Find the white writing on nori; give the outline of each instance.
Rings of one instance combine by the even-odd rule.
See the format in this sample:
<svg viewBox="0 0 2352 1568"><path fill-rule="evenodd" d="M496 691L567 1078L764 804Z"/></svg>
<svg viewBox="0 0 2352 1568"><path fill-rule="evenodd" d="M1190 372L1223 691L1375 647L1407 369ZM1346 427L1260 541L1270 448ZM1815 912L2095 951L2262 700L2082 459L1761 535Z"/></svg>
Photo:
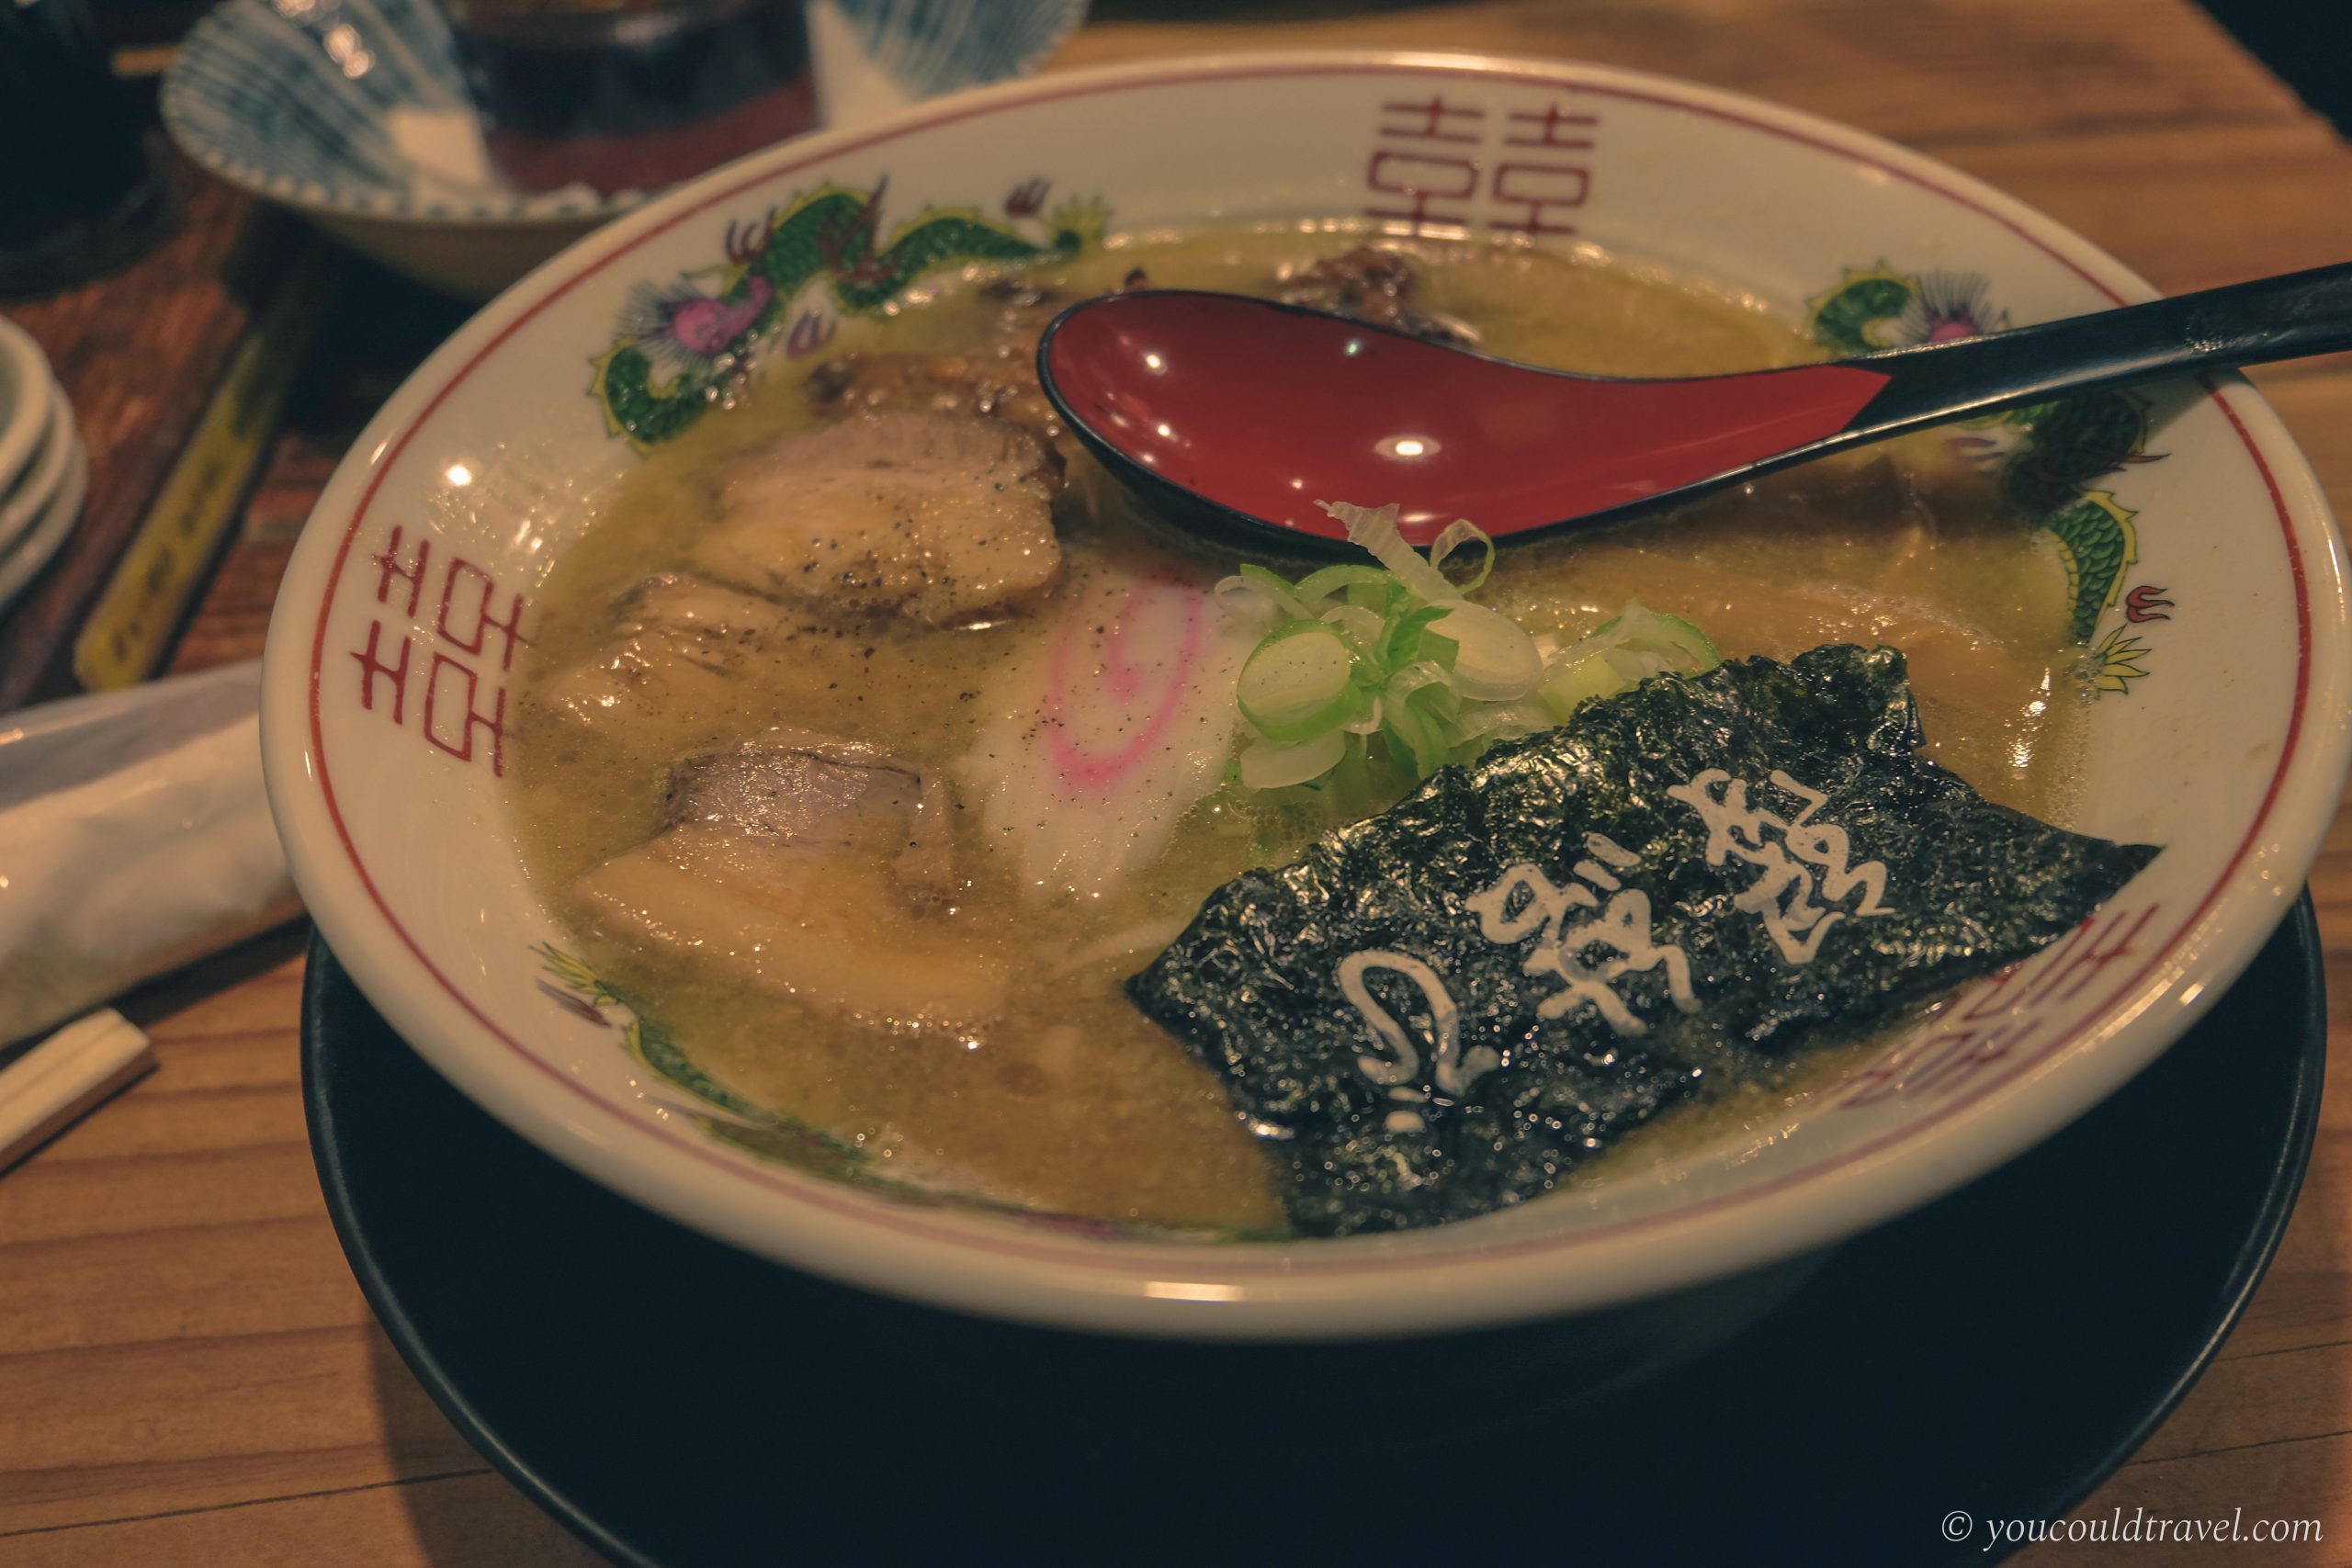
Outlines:
<svg viewBox="0 0 2352 1568"><path fill-rule="evenodd" d="M2073 834L1990 803L1916 751L1923 740L1898 652L1819 649L1789 662L1736 660L1697 678L1661 677L1581 706L1565 727L1501 745L1475 765L1444 769L1388 812L1323 837L1289 867L1243 874L1212 894L1190 928L1128 985L1130 997L1216 1073L1280 1170L1294 1226L1329 1235L1462 1219L1543 1195L1576 1166L1699 1091L1720 1069L1759 1074L1816 1040L1848 1037L1962 981L2028 955L2083 919L2156 852ZM1770 810L1768 788L1793 804Z"/></svg>

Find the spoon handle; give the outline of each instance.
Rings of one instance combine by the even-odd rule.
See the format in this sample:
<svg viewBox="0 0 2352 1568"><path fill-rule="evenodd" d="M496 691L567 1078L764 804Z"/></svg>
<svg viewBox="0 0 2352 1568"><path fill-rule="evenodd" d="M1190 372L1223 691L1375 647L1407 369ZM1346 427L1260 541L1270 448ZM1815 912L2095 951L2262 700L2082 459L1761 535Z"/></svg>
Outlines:
<svg viewBox="0 0 2352 1568"><path fill-rule="evenodd" d="M1939 422L2043 400L2059 396L2209 367L2231 367L2352 349L2352 262L1947 343L1890 350L1841 362L1889 377L1889 381L1830 443L1840 446Z"/></svg>

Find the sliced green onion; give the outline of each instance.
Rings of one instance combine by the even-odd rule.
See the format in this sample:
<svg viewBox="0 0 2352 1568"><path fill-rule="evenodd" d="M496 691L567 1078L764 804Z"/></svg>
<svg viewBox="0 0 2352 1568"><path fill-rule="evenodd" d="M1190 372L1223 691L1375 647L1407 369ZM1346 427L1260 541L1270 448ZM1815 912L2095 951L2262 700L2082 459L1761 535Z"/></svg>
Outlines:
<svg viewBox="0 0 2352 1568"><path fill-rule="evenodd" d="M1450 723L1460 708L1446 671L1427 662L1408 666L1392 676L1383 694L1383 735L1410 761L1416 776L1426 777L1453 760L1453 739Z"/></svg>
<svg viewBox="0 0 2352 1568"><path fill-rule="evenodd" d="M1685 618L1664 612L1648 612L1662 639L1685 653L1685 661L1681 667L1687 672L1702 672L1723 663L1723 658L1716 646L1701 627Z"/></svg>
<svg viewBox="0 0 2352 1568"><path fill-rule="evenodd" d="M1582 703L1596 697L1610 695L1630 689L1630 685L1603 656L1597 654L1582 660L1560 662L1545 674L1533 694L1556 720L1565 722Z"/></svg>
<svg viewBox="0 0 2352 1568"><path fill-rule="evenodd" d="M1630 601L1620 615L1604 623L1587 637L1554 656L1534 693L1547 709L1564 722L1581 702L1633 689L1644 680L1666 673L1698 674L1722 662L1718 650L1700 628L1683 617L1648 610Z"/></svg>
<svg viewBox="0 0 2352 1568"><path fill-rule="evenodd" d="M1238 575L1244 582L1267 597L1287 615L1295 617L1306 617L1310 613L1307 606L1295 593L1291 583L1269 569L1254 563L1245 563L1238 569Z"/></svg>
<svg viewBox="0 0 2352 1568"><path fill-rule="evenodd" d="M1450 639L1437 638L1443 645L1442 657L1436 651L1423 652L1431 625L1450 613L1448 605L1422 605L1389 620L1375 645L1374 657L1381 669L1391 670L1428 658L1449 669L1455 648Z"/></svg>
<svg viewBox="0 0 2352 1568"><path fill-rule="evenodd" d="M1668 667L1681 673L1699 673L1721 662L1721 654L1699 626L1680 616L1648 610L1637 602L1628 602L1620 615L1602 624L1562 657L1574 659L1615 649L1659 655Z"/></svg>
<svg viewBox="0 0 2352 1568"><path fill-rule="evenodd" d="M1480 701L1513 701L1530 692L1543 674L1542 660L1531 635L1514 620L1487 606L1462 603L1431 625L1430 633L1452 640L1458 648L1452 665L1455 686L1463 696Z"/></svg>
<svg viewBox="0 0 2352 1568"><path fill-rule="evenodd" d="M1366 695L1354 684L1355 658L1346 640L1335 628L1319 621L1298 621L1279 629L1261 641L1246 660L1238 679L1237 698L1241 713L1261 735L1275 742L1296 743L1344 727L1364 705Z"/></svg>
<svg viewBox="0 0 2352 1568"><path fill-rule="evenodd" d="M1405 701L1431 687L1451 689L1452 679L1449 671L1436 662L1424 660L1403 666L1391 673L1383 691L1384 700L1392 703Z"/></svg>
<svg viewBox="0 0 2352 1568"><path fill-rule="evenodd" d="M1490 743L1494 740L1537 733L1555 727L1556 721L1542 702L1530 698L1516 703L1476 705L1475 711L1465 711L1455 725L1457 745L1476 742Z"/></svg>
<svg viewBox="0 0 2352 1568"><path fill-rule="evenodd" d="M1662 652L1622 647L1606 649L1600 657L1630 685L1660 674L1676 672L1676 661Z"/></svg>
<svg viewBox="0 0 2352 1568"><path fill-rule="evenodd" d="M1415 595L1427 604L1456 603L1463 597L1460 592L1404 539L1396 523L1399 509L1395 503L1374 510L1342 502L1318 502L1324 511L1345 526L1350 541L1368 550Z"/></svg>
<svg viewBox="0 0 2352 1568"><path fill-rule="evenodd" d="M1344 731L1333 729L1299 742L1286 744L1261 739L1244 750L1238 760L1240 781L1249 788L1261 791L1286 788L1317 780L1340 764L1346 756L1348 738Z"/></svg>
<svg viewBox="0 0 2352 1568"><path fill-rule="evenodd" d="M1388 576L1380 567L1341 564L1317 569L1289 587L1298 599L1310 606L1318 604L1323 600L1359 585L1385 588Z"/></svg>
<svg viewBox="0 0 2352 1568"><path fill-rule="evenodd" d="M1685 673L1703 672L1723 661L1713 642L1692 622L1669 613L1650 611L1635 602L1629 602L1621 615L1600 629L1614 633L1623 648L1664 656L1675 671Z"/></svg>
<svg viewBox="0 0 2352 1568"><path fill-rule="evenodd" d="M1482 548L1483 555L1475 575L1457 584L1457 592L1465 596L1481 587L1491 574L1496 552L1492 537L1465 519L1458 519L1438 534L1430 547L1430 559L1431 566L1442 572L1453 553L1465 544L1474 544Z"/></svg>
<svg viewBox="0 0 2352 1568"><path fill-rule="evenodd" d="M1573 646L1562 647L1553 633L1536 638L1508 615L1466 597L1490 577L1496 551L1491 538L1464 520L1444 528L1427 558L1406 543L1396 525L1397 506L1322 505L1379 564L1322 567L1294 583L1254 563L1216 585L1218 602L1245 615L1276 611L1279 621L1243 663L1236 701L1257 736L1232 768L1238 784L1260 791L1304 787L1316 792L1312 809L1326 816L1358 814L1445 765L1471 761L1498 741L1564 723L1580 704L1668 672L1696 673L1721 661L1713 643L1691 622L1633 604ZM1480 552L1474 570L1457 583L1442 569L1469 547Z"/></svg>
<svg viewBox="0 0 2352 1568"><path fill-rule="evenodd" d="M1271 626L1294 617L1276 598L1270 595L1265 590L1237 574L1221 579L1212 589L1212 597L1221 609L1237 618L1255 625Z"/></svg>
<svg viewBox="0 0 2352 1568"><path fill-rule="evenodd" d="M1348 643L1351 652L1360 658L1377 658L1376 651L1387 631L1387 624L1376 613L1356 606L1343 604L1323 612L1320 621L1335 629Z"/></svg>

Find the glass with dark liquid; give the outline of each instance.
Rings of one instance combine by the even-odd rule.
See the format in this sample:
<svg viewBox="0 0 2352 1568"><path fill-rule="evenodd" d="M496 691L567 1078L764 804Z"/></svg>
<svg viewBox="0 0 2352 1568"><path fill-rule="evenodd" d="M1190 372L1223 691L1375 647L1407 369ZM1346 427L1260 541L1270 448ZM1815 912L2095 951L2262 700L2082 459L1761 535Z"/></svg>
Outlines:
<svg viewBox="0 0 2352 1568"><path fill-rule="evenodd" d="M490 159L509 183L540 192L581 182L601 192L652 190L813 126L818 115L801 0L444 0L472 94L481 113Z"/></svg>

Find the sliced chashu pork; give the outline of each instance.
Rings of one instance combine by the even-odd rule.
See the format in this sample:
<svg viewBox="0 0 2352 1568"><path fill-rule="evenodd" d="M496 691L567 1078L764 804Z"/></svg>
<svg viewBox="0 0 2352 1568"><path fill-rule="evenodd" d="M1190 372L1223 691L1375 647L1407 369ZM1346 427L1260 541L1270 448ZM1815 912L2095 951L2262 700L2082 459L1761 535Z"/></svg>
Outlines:
<svg viewBox="0 0 2352 1568"><path fill-rule="evenodd" d="M573 721L589 726L630 722L655 713L704 710L719 705L727 692L760 663L780 657L783 645L803 621L775 603L687 574L662 573L642 580L625 593L616 605L619 620L613 637L585 660L548 681L539 700Z"/></svg>
<svg viewBox="0 0 2352 1568"><path fill-rule="evenodd" d="M848 411L922 411L984 414L1023 424L1050 439L1060 433L1058 415L1042 392L1035 369L1036 344L1044 324L1069 300L1062 291L1017 274L984 282L975 292L999 312L995 331L969 352L928 355L856 348L830 357L808 373L804 387L813 406Z"/></svg>
<svg viewBox="0 0 2352 1568"><path fill-rule="evenodd" d="M1065 290L1020 272L981 283L975 293L998 313L993 331L967 352L930 355L854 348L823 360L806 377L805 390L813 407L827 411L922 410L985 414L1026 426L1052 443L1066 457L1075 453L1057 411L1043 391L1036 371L1036 348L1044 326L1074 298ZM1119 286L1120 292L1151 286L1142 268L1135 268Z"/></svg>
<svg viewBox="0 0 2352 1568"><path fill-rule="evenodd" d="M1274 280L1275 297L1282 301L1345 316L1432 341L1470 347L1477 341L1476 332L1456 319L1418 308L1414 298L1419 279L1412 259L1401 253L1371 246L1359 246L1302 265L1283 268Z"/></svg>
<svg viewBox="0 0 2352 1568"><path fill-rule="evenodd" d="M1009 971L986 942L948 917L944 907L956 886L943 785L876 748L796 730L778 730L735 747L686 758L672 769L667 825L658 836L582 874L571 892L606 934L688 956L707 971L759 988L786 992L813 1007L891 1028L971 1025L994 1016L1003 1004Z"/></svg>
<svg viewBox="0 0 2352 1568"><path fill-rule="evenodd" d="M667 794L667 819L673 827L699 823L801 851L857 855L887 862L906 897L916 903L945 903L957 889L946 792L943 780L899 760L883 748L794 728L778 728L735 747L690 756L673 765Z"/></svg>
<svg viewBox="0 0 2352 1568"><path fill-rule="evenodd" d="M763 594L853 614L897 613L931 625L964 625L1026 607L1050 588L1063 561L1051 522L1050 499L1059 481L1059 459L1043 439L1026 427L977 415L890 411L856 416L746 454L719 482L720 518L692 552L695 566L719 580Z"/></svg>
<svg viewBox="0 0 2352 1568"><path fill-rule="evenodd" d="M1063 434L1058 413L1043 393L1035 367L1036 332L1033 328L1023 344L1005 343L971 354L922 355L892 351L854 350L836 355L810 372L805 385L809 402L818 410L864 412L922 412L989 416L1022 426L1050 441Z"/></svg>

